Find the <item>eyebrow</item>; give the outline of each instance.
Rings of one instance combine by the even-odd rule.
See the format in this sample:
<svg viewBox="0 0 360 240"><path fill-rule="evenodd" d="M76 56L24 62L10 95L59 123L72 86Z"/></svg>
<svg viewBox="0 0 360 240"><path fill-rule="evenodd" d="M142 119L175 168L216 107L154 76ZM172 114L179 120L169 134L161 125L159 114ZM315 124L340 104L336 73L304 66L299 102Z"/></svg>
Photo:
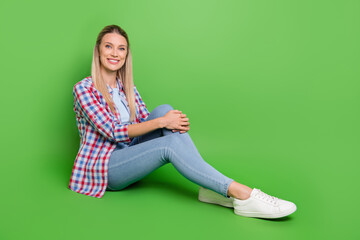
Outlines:
<svg viewBox="0 0 360 240"><path fill-rule="evenodd" d="M109 43L109 44L113 45L113 44L109 42L105 42L105 43ZM127 46L122 44L120 45L118 46Z"/></svg>

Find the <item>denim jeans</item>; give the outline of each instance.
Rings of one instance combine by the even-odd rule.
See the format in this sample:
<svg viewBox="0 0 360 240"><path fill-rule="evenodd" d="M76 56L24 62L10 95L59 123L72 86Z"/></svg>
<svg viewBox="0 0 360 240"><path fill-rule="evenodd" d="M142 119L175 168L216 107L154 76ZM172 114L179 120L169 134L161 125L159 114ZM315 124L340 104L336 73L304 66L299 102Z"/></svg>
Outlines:
<svg viewBox="0 0 360 240"><path fill-rule="evenodd" d="M216 192L228 198L227 192L230 184L234 180L222 174L203 160L188 133L173 132L165 128L161 128L148 133L144 135L133 138L131 143L127 145L121 142L112 153L109 161L108 172L108 185L107 190L120 190L141 179L158 168L170 162L182 176L196 184ZM151 112L146 121L164 116L168 111L173 109L170 105L164 104L157 107Z"/></svg>

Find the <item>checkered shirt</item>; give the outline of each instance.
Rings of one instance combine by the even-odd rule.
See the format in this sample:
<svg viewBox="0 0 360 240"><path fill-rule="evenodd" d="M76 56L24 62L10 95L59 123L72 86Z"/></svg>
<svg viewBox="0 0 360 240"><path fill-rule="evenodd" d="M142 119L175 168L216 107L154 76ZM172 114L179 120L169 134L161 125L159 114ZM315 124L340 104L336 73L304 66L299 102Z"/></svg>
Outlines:
<svg viewBox="0 0 360 240"><path fill-rule="evenodd" d="M143 122L149 115L147 108L135 86L134 85L136 112L136 119L132 122L122 124L119 112L115 104L113 105L116 110L115 116L111 111L103 96L95 87L90 75L74 85L73 90L74 103L73 108L75 112L77 125L80 137L80 146L74 164L70 180L69 187L73 191L93 197L102 198L105 192L108 182L108 163L112 152L120 142L128 145L131 141L128 135L128 125ZM124 92L123 86L118 77L117 80L121 91ZM112 97L112 88L107 84L108 91Z"/></svg>

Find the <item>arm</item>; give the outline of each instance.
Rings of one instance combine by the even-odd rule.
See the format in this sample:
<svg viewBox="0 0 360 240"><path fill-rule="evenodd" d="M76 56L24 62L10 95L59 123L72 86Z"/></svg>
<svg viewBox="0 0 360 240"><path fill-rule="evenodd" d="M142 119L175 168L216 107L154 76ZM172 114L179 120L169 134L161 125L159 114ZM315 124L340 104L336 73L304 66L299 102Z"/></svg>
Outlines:
<svg viewBox="0 0 360 240"><path fill-rule="evenodd" d="M82 116L99 132L105 137L116 142L129 142L131 138L142 135L165 126L164 120L163 118L159 118L147 121L145 121L149 114L145 104L142 100L138 92L135 87L136 99L138 103L140 112L140 118L143 122L136 124L120 124L117 120L113 120L110 114L102 104L98 100L93 92L80 84L76 84L73 90L74 102L78 110L80 110Z"/></svg>
<svg viewBox="0 0 360 240"><path fill-rule="evenodd" d="M74 102L75 108L79 111L80 115L84 117L100 134L109 139L116 142L129 142L130 140L128 134L128 123L121 124L114 117L114 120L103 104L99 100L92 91L87 88L81 84L76 84L73 89Z"/></svg>
<svg viewBox="0 0 360 240"><path fill-rule="evenodd" d="M155 130L159 128L163 128L164 126L164 121L163 117L161 117L147 121L141 122L142 123L133 124L128 126L128 134L130 138L131 138L143 135L147 133Z"/></svg>
<svg viewBox="0 0 360 240"><path fill-rule="evenodd" d="M165 128L173 130L179 131L182 133L188 132L190 123L188 122L189 118L186 118L186 114L182 114L182 112L178 110L170 110L169 112L162 117L161 117L140 123L135 124L131 125L128 126L128 133L130 137L134 137L142 135L159 128Z"/></svg>

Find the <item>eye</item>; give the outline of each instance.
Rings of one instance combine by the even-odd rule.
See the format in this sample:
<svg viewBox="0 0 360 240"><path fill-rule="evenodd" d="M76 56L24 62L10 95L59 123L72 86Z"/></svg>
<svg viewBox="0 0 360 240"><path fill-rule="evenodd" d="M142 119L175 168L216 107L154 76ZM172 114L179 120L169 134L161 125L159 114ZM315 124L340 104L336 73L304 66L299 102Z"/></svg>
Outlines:
<svg viewBox="0 0 360 240"><path fill-rule="evenodd" d="M125 48L120 48L121 50L125 50Z"/></svg>
<svg viewBox="0 0 360 240"><path fill-rule="evenodd" d="M106 48L111 47L110 45L105 45Z"/></svg>

